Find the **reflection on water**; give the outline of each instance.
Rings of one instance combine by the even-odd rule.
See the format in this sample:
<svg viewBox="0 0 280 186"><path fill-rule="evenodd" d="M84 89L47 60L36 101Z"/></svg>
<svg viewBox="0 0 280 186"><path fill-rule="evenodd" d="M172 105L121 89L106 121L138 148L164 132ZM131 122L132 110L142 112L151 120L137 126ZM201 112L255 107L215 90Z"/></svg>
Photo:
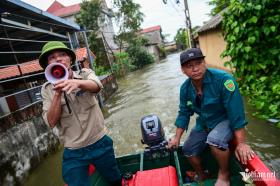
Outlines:
<svg viewBox="0 0 280 186"><path fill-rule="evenodd" d="M169 138L174 134L175 130L174 122L177 114L178 108L179 92L180 86L186 78L181 72L179 62L179 54L168 55L167 59L163 60L159 63L148 66L143 69L136 71L121 79L118 79L119 89L113 97L107 102L103 111L105 118L105 122L110 131L110 135L113 139L117 156L124 154L133 153L141 151L143 147L140 141L141 138L140 121L142 117L152 113L158 115L164 127L167 138ZM274 170L279 178L280 168L280 147L277 138L280 134L280 130L262 121L252 118L250 114L252 111L246 107L249 124L248 127L248 139L250 144L254 150L265 162L268 166ZM60 172L61 162L61 151L57 154L50 157L38 168L28 181L26 186L34 186L40 185L45 186L56 185L63 185ZM48 174L55 173L50 180L44 179ZM194 126L195 116L191 118L190 127ZM184 135L182 139L186 139Z"/></svg>
<svg viewBox="0 0 280 186"><path fill-rule="evenodd" d="M105 106L104 111L107 125L110 129L110 134L113 138L115 143L115 147L117 155L125 154L139 151L143 149L141 142L140 120L144 116L152 113L158 116L163 124L167 136L172 131L176 130L173 124L177 113L179 88L181 83L184 81L185 77L182 75L178 61L178 55L170 55L167 59L158 64L154 64L133 73L122 79L118 79L119 89L112 99Z"/></svg>
<svg viewBox="0 0 280 186"><path fill-rule="evenodd" d="M247 128L247 136L249 143L253 149L266 164L271 170L276 172L277 177L280 178L280 144L279 142L280 130L268 122L262 121L252 117L251 113L253 112L251 108L249 108L246 104L246 114L249 124Z"/></svg>

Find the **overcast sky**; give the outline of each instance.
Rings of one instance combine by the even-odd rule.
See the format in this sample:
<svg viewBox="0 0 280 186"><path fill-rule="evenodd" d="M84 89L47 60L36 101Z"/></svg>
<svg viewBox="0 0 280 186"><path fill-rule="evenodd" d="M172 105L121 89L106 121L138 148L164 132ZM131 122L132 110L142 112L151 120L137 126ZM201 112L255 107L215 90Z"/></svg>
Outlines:
<svg viewBox="0 0 280 186"><path fill-rule="evenodd" d="M133 0L141 5L141 11L145 14L144 21L141 27L144 28L159 25L162 27L163 34L170 34L169 40L174 38L177 30L181 28L185 27L184 3L184 0L179 0L180 4L176 4L176 0L167 0L167 4L164 4L162 0ZM201 26L204 22L209 20L210 18L208 15L210 12L211 7L206 3L211 0L188 0L189 7L191 20L192 23L192 27L197 26ZM55 0L21 0L43 10L46 10ZM82 0L56 0L66 6L67 6L82 2ZM112 0L106 0L109 8L112 7Z"/></svg>

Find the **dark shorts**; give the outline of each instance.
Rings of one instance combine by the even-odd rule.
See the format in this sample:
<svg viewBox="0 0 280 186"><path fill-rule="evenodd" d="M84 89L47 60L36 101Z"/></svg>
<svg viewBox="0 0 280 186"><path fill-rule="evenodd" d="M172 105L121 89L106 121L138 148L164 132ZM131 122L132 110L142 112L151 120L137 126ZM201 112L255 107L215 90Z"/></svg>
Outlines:
<svg viewBox="0 0 280 186"><path fill-rule="evenodd" d="M217 126L208 133L205 131L198 131L194 129L193 128L188 138L184 143L183 150L184 155L187 156L196 156L201 154L208 144L224 150L228 149L228 144L231 138L232 138L233 132L230 127L229 124L229 120L225 120L225 121L220 122Z"/></svg>
<svg viewBox="0 0 280 186"><path fill-rule="evenodd" d="M121 179L121 175L117 165L113 148L113 141L109 136L105 135L105 136L95 143L86 147L81 148L72 150L72 149L64 148L62 167L62 173L64 181L70 186L90 186L90 178L88 175L88 170L89 164L93 164L98 171L102 174L104 178L110 182L114 182Z"/></svg>

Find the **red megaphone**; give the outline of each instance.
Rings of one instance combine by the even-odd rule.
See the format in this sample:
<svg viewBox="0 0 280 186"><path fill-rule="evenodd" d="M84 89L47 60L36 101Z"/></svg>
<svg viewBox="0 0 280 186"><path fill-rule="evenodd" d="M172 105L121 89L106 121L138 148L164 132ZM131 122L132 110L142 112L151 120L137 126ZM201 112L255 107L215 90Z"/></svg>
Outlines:
<svg viewBox="0 0 280 186"><path fill-rule="evenodd" d="M53 77L58 78L58 79L63 77L64 75L65 77L65 73L66 73L63 67L59 66L53 66L51 70L51 73Z"/></svg>
<svg viewBox="0 0 280 186"><path fill-rule="evenodd" d="M69 76L69 74L67 68L63 65L59 63L52 63L48 65L45 70L45 76L47 80L53 84L55 84L56 81L61 80L67 80Z"/></svg>

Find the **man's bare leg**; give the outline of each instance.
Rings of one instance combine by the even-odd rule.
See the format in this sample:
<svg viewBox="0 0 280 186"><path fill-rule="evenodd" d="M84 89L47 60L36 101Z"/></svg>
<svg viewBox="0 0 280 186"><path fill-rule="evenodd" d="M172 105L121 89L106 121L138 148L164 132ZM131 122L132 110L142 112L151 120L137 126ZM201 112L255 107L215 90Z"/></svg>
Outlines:
<svg viewBox="0 0 280 186"><path fill-rule="evenodd" d="M218 178L216 183L215 186L229 186L230 184L230 178L229 165L229 161L230 153L229 149L223 151L217 148L210 145L211 151L213 155L216 159L218 163L219 167L219 169Z"/></svg>
<svg viewBox="0 0 280 186"><path fill-rule="evenodd" d="M190 163L198 175L200 181L202 181L206 179L206 176L204 172L203 168L201 164L201 160L199 156L191 156L189 157L188 158Z"/></svg>

